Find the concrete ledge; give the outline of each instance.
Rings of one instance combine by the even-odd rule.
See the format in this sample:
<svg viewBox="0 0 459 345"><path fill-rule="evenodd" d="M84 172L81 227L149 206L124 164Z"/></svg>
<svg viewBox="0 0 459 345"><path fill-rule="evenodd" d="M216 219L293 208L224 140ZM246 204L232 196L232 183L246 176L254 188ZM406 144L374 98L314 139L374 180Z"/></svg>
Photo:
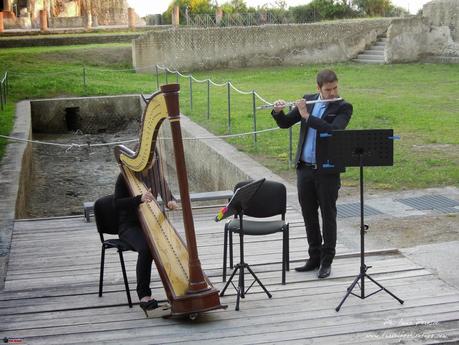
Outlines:
<svg viewBox="0 0 459 345"><path fill-rule="evenodd" d="M67 36L64 37L60 36L54 36L50 35L46 36L28 37L9 37L0 39L0 48L26 47L35 46L51 46L74 45L92 44L101 43L128 43L140 36L140 33L129 33L125 34L107 34L89 35Z"/></svg>
<svg viewBox="0 0 459 345"><path fill-rule="evenodd" d="M67 127L66 118L67 109L72 108L76 108L75 120L78 124L79 129L86 133L97 133L101 130L113 132L118 130L123 126L130 122L138 120L142 110L140 96L136 95L101 96L85 97L73 97L35 100L31 100L32 127L34 132L51 133L62 133L71 130Z"/></svg>
<svg viewBox="0 0 459 345"><path fill-rule="evenodd" d="M21 176L27 178L31 166L22 163L29 161L27 157L31 151L31 145L25 142L10 142L7 146L5 154L0 164L0 194L2 198L0 205L0 289L4 288L4 284L8 262L13 228L16 215L16 209L22 207L18 204L21 200L20 196L26 193L23 185L21 185ZM16 104L16 119L14 127L10 135L16 137L24 139L29 139L31 135L30 106L30 101L23 101Z"/></svg>
<svg viewBox="0 0 459 345"><path fill-rule="evenodd" d="M216 137L205 129L191 121L188 117L182 115L181 120L183 137L189 137L210 138L212 139L187 140L185 150L187 167L195 173L207 177L207 180L214 182L212 186L208 186L208 190L232 190L235 184L241 181L251 179L256 180L262 178L283 183L287 189L287 196L288 204L299 209L296 186L289 183L282 178L247 155L239 151L234 147L222 139Z"/></svg>

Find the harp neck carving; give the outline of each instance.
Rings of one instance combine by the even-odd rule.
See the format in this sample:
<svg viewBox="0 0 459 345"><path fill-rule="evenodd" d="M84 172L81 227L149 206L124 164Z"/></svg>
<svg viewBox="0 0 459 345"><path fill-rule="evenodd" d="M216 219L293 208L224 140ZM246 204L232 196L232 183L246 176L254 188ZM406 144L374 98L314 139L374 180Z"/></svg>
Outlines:
<svg viewBox="0 0 459 345"><path fill-rule="evenodd" d="M155 149L158 132L161 125L168 115L166 103L163 93L155 93L145 109L142 120L141 125L139 144L137 152L135 152L122 145L118 146L115 150L115 155L119 163L131 170L136 172L140 172L150 168L153 164L153 157Z"/></svg>

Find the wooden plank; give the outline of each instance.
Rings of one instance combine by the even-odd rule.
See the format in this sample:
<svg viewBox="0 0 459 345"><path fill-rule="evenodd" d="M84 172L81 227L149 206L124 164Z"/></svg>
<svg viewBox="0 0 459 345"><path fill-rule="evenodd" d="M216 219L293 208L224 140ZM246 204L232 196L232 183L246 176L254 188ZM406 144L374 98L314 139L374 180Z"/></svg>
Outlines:
<svg viewBox="0 0 459 345"><path fill-rule="evenodd" d="M15 307L17 300L5 301L0 301L0 309L3 314L36 312L46 310L57 309L62 310L76 308L89 308L92 306L98 306L118 304L125 304L126 299L123 289L116 294L105 294L106 298L99 298L96 293L88 295L81 294L60 296L26 300L22 302L21 310L16 310ZM316 280L308 283L299 282L283 285L278 284L274 285L266 284L268 288L276 299L295 296L309 297L313 298L317 295L332 294L340 294L344 296L348 284L330 280L331 281L321 283ZM432 289L436 289L437 293L448 291L444 289L442 283L434 280L428 284L424 281L422 287L416 288L412 288L413 282L404 280L396 281L386 284L383 279L381 282L388 288L393 288L395 293L411 289L410 294L414 294L419 291L424 293L429 286L433 286ZM247 299L261 299L262 303L266 303L266 298L259 288L255 285ZM164 298L164 294L160 282L156 281L152 286L153 295L159 298ZM235 293L231 288L225 298L228 302L234 303L234 297ZM368 283L367 289L367 293L376 289ZM216 286L221 287L223 283L217 283ZM350 296L351 300L356 297Z"/></svg>
<svg viewBox="0 0 459 345"><path fill-rule="evenodd" d="M308 339L330 335L382 330L387 328L384 324L384 320L388 317L402 318L404 314L411 319L429 317L430 322L439 322L446 321L457 316L457 312L438 313L433 315L424 310L417 310L417 312L399 314L392 311L375 314L371 312L364 315L365 321L346 316L326 316L316 317L307 313L281 315L289 322L281 322L276 318L269 320L256 318L257 323L248 323L243 314L233 320L222 319L224 312L217 312L203 316L201 320L193 324L181 322L177 328L165 323L161 320L147 320L143 322L139 321L130 328L130 322L124 322L112 323L100 330L94 329L87 325L82 326L67 334L56 334L44 336L32 336L27 338L35 344L82 343L96 343L106 341L121 343L132 342L135 337L135 344L151 344L152 339L157 343L165 344L181 342L207 344L222 343L255 344L269 342L281 342L294 339ZM222 318L217 321L218 317Z"/></svg>
<svg viewBox="0 0 459 345"><path fill-rule="evenodd" d="M231 287L221 302L229 304L229 310L205 314L193 322L183 320L145 319L139 307L128 308L117 255L107 255L104 298L97 297L100 245L94 226L86 226L81 218L16 222L13 238L12 253L5 289L0 294L0 336L23 336L25 344L124 344L134 342L138 344L164 343L235 344L281 343L294 344L372 344L383 343L388 339L378 339L374 337L388 331L398 333L418 329L412 323L419 319L438 323L436 329L422 328L425 334L446 332L453 341L459 339L459 291L446 284L395 251L387 251L369 254L366 259L370 275L405 301L403 306L383 291L365 300L350 296L338 314L334 309L359 270L359 256L342 246L334 262L331 278L318 280L315 272L300 273L293 271L288 272L286 285L280 285L280 239L247 238L247 246L252 248L247 255L248 262L274 296L270 300L256 284L241 302L241 312L234 311L235 293ZM196 217L202 225L198 240L201 263L216 287L221 289L223 225L209 219L213 211L199 210ZM299 216L299 221L292 228L292 267L306 255L304 227ZM136 253L125 253L132 294L134 295ZM151 286L155 297L164 298L164 291L154 269ZM401 327L387 323L388 319L409 321ZM367 294L376 288L369 281L366 285ZM41 249L31 254L34 245ZM235 254L237 254L237 237L235 237ZM427 338L417 341L427 344Z"/></svg>

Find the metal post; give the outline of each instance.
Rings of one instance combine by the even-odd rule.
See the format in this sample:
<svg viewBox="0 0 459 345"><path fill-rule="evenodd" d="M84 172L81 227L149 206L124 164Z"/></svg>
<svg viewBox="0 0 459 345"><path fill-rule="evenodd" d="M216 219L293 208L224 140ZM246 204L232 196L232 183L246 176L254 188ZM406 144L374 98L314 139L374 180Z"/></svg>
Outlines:
<svg viewBox="0 0 459 345"><path fill-rule="evenodd" d="M179 84L179 76L178 71L175 71L176 79L176 83Z"/></svg>
<svg viewBox="0 0 459 345"><path fill-rule="evenodd" d="M6 78L4 77L1 83L1 93L2 101L1 99L2 106L2 110L4 110L4 106L6 106L7 102L6 82Z"/></svg>
<svg viewBox="0 0 459 345"><path fill-rule="evenodd" d="M4 106L3 101L4 103L3 96L4 98L3 94L4 96L3 87L4 89L3 85L3 83L4 85L3 80L0 80L0 108L3 112L4 108Z"/></svg>
<svg viewBox="0 0 459 345"><path fill-rule="evenodd" d="M192 89L192 77L190 74L189 79L189 87L190 97L189 95L190 99L190 114L193 110L193 106Z"/></svg>
<svg viewBox="0 0 459 345"><path fill-rule="evenodd" d="M168 84L168 71L166 67L165 72L165 84Z"/></svg>
<svg viewBox="0 0 459 345"><path fill-rule="evenodd" d="M158 65L155 65L156 77L157 90L159 90L159 76Z"/></svg>
<svg viewBox="0 0 459 345"><path fill-rule="evenodd" d="M207 79L207 118L209 121L210 117L210 79Z"/></svg>
<svg viewBox="0 0 459 345"><path fill-rule="evenodd" d="M254 89L252 92L253 118L253 137L255 149L257 148L257 135L256 130L257 132L256 117L256 93Z"/></svg>
<svg viewBox="0 0 459 345"><path fill-rule="evenodd" d="M363 189L364 185L363 180L364 177L363 172L363 154L359 154L360 168L360 213L361 229L360 233L361 243L361 265L360 269L361 281L360 288L361 286L361 298L364 299L365 297L365 279L366 269L364 257L364 236L365 232L364 215L364 198Z"/></svg>
<svg viewBox="0 0 459 345"><path fill-rule="evenodd" d="M293 157L292 140L292 127L290 127L289 130L289 167L287 168L291 169L293 164ZM292 109L292 106L289 106L289 113Z"/></svg>
<svg viewBox="0 0 459 345"><path fill-rule="evenodd" d="M231 82L227 82L227 93L228 117L228 133L231 133L231 91L230 93L231 87Z"/></svg>
<svg viewBox="0 0 459 345"><path fill-rule="evenodd" d="M83 66L83 79L84 93L86 96L87 90L86 74L86 68L84 64Z"/></svg>

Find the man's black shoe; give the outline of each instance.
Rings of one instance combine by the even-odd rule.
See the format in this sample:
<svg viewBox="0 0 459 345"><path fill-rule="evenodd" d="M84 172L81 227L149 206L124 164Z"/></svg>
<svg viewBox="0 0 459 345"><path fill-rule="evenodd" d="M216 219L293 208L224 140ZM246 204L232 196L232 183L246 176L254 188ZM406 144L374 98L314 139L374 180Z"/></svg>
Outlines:
<svg viewBox="0 0 459 345"><path fill-rule="evenodd" d="M295 271L302 272L311 271L317 269L315 268L319 268L320 264L319 262L315 262L310 260L307 260L305 265L298 267L295 268Z"/></svg>
<svg viewBox="0 0 459 345"><path fill-rule="evenodd" d="M318 276L318 278L325 278L329 276L331 272L331 265L326 265L322 264L319 269Z"/></svg>

